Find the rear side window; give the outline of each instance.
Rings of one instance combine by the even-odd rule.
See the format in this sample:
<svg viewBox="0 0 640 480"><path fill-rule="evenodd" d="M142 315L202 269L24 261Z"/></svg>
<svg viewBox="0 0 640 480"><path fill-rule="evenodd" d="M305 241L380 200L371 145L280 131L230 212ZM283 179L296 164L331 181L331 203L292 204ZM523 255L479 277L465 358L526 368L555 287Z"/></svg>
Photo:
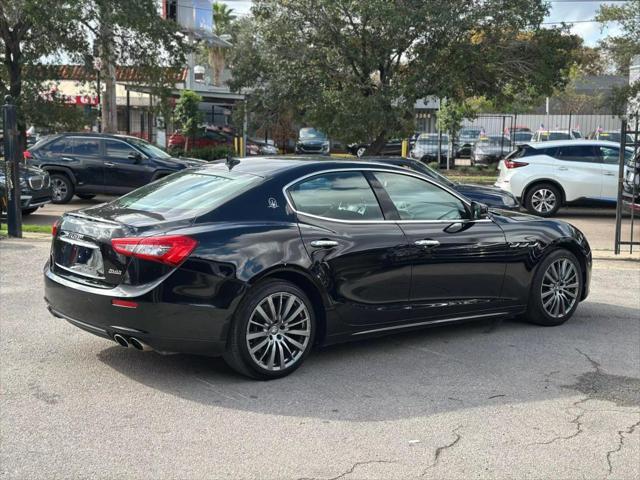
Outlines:
<svg viewBox="0 0 640 480"><path fill-rule="evenodd" d="M287 191L297 211L308 214L338 220L384 220L383 214L376 198L368 182L361 172L338 172L319 175L296 184Z"/></svg>
<svg viewBox="0 0 640 480"><path fill-rule="evenodd" d="M81 138L74 139L73 155L92 156L96 156L100 154L100 140L89 138L87 139Z"/></svg>
<svg viewBox="0 0 640 480"><path fill-rule="evenodd" d="M41 147L42 150L48 153L55 154L72 154L73 150L74 142L72 138L64 137L57 140L55 140Z"/></svg>
<svg viewBox="0 0 640 480"><path fill-rule="evenodd" d="M146 213L149 217L161 220L171 220L181 218L196 217L209 212L259 183L262 179L258 176L216 172L212 173L184 170L142 187L108 204L115 210L130 210L132 214Z"/></svg>
<svg viewBox="0 0 640 480"><path fill-rule="evenodd" d="M598 163L600 162L600 158L599 153L594 146L588 145L568 145L564 146L558 147L555 157L560 160L575 162Z"/></svg>

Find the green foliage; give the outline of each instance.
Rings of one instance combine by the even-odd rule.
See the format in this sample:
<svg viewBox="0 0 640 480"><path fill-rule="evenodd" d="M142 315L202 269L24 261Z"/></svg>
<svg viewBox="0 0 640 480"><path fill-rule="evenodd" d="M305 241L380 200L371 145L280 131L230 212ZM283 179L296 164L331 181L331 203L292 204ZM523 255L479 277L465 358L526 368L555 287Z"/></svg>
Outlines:
<svg viewBox="0 0 640 480"><path fill-rule="evenodd" d="M210 161L226 158L228 156L233 156L234 154L232 147L222 146L213 147L201 148L193 149L188 152L188 157ZM179 149L174 151L170 151L169 153L178 156L182 153Z"/></svg>
<svg viewBox="0 0 640 480"><path fill-rule="evenodd" d="M234 72L233 89L251 88L254 105L264 107L261 112L268 118L287 116L322 129L332 138L346 143L362 141L374 143L369 153L376 154L386 138L408 135L414 128L413 107L416 99L431 95L459 100L480 95L507 100L516 92L528 89L543 95L566 82L566 70L572 62L579 40L562 29L543 29L539 27L548 10L543 0L488 0L481 2L462 0L401 1L375 0L361 1L347 0L256 0L253 7L254 19L245 20L234 39L235 47L229 62Z"/></svg>
<svg viewBox="0 0 640 480"><path fill-rule="evenodd" d="M615 22L619 24L621 28L621 34L606 37L600 42L600 46L609 56L616 66L617 72L624 75L628 75L631 59L636 55L640 55L640 0L630 0L626 2L618 4L605 4L601 6L597 14L596 19L604 25L610 22Z"/></svg>
<svg viewBox="0 0 640 480"><path fill-rule="evenodd" d="M191 140L195 135L198 130L199 126L202 122L202 113L199 109L199 103L202 102L202 97L190 90L182 90L174 111L174 117L185 136L185 152L190 149Z"/></svg>
<svg viewBox="0 0 640 480"><path fill-rule="evenodd" d="M234 10L229 8L226 4L215 1L212 6L213 14L213 33L218 36L225 34L230 34L231 26L236 17L233 13Z"/></svg>
<svg viewBox="0 0 640 480"><path fill-rule="evenodd" d="M438 113L437 123L438 129L449 134L451 140L455 139L462 126L462 121L465 119L474 119L476 115L476 112L469 101L464 101L448 100L446 99L441 102L440 109Z"/></svg>

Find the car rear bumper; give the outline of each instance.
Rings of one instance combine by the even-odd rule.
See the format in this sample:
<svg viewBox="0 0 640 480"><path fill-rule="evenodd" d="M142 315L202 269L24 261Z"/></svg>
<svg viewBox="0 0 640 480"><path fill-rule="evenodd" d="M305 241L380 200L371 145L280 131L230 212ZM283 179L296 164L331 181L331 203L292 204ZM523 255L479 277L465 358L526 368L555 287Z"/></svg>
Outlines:
<svg viewBox="0 0 640 480"><path fill-rule="evenodd" d="M103 294L91 293L79 283L77 288L70 287L68 281L52 272L47 264L44 271L45 287L45 300L48 310L56 317L64 319L79 328L112 341L115 334L119 334L128 339L136 338L158 352L176 352L215 356L224 353L230 316L227 310L218 309L210 305L198 305L161 302L161 285L138 297L129 297L126 301L135 302L135 307L121 307L112 305L112 300L119 298L110 296L107 289Z"/></svg>

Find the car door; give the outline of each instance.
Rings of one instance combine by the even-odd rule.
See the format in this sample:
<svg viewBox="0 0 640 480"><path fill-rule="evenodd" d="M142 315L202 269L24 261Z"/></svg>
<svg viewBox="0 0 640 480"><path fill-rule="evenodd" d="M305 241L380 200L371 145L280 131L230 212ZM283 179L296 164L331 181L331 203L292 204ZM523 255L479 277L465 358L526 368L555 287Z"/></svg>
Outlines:
<svg viewBox="0 0 640 480"><path fill-rule="evenodd" d="M602 160L602 184L601 199L607 201L617 201L618 180L619 170L619 161L620 149L616 146L597 146ZM631 150L625 150L625 161L630 160L633 155Z"/></svg>
<svg viewBox="0 0 640 480"><path fill-rule="evenodd" d="M342 170L321 173L302 179L287 189L287 197L296 212L302 238L312 263L311 269L326 288L342 321L347 325L372 326L392 322L399 322L406 318L405 311L409 297L411 267L404 255L406 242L402 230L394 221L386 221L377 199L370 185L362 172L357 170Z"/></svg>
<svg viewBox="0 0 640 480"><path fill-rule="evenodd" d="M564 189L565 195L567 201L573 201L579 199L600 199L602 192L602 164L599 151L595 145L571 145L568 141L567 145L559 146L554 155L558 161L556 165L556 176Z"/></svg>
<svg viewBox="0 0 640 480"><path fill-rule="evenodd" d="M93 194L104 192L104 163L100 151L100 147L101 139L96 137L80 136L75 137L67 137L64 149L57 156L62 160L61 165L68 165L76 177L76 191L81 192L85 192Z"/></svg>
<svg viewBox="0 0 640 480"><path fill-rule="evenodd" d="M399 218L397 222L405 234L408 244L408 259L412 266L412 275L410 299L412 307L411 316L430 319L488 315L505 306L501 296L509 248L503 230L490 219L472 219L469 205L442 185L410 173L382 171L375 171L374 175L380 192L378 197L383 199L387 197L397 211Z"/></svg>
<svg viewBox="0 0 640 480"><path fill-rule="evenodd" d="M123 194L133 190L150 182L153 174L153 169L149 164L147 157L126 142L116 139L104 139L105 191L108 193L119 194Z"/></svg>

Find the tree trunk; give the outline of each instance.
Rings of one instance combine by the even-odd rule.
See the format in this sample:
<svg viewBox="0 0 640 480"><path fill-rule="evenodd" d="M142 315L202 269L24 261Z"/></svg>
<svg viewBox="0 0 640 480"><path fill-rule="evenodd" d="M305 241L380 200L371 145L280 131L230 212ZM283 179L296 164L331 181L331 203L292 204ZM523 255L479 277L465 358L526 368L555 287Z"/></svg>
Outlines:
<svg viewBox="0 0 640 480"><path fill-rule="evenodd" d="M16 105L19 113L21 98L22 88L22 52L20 46L20 40L13 36L12 41L5 42L5 55L4 62L9 74L9 94ZM20 152L24 151L26 147L26 125L22 116L18 115L17 123L18 133L18 148ZM1 99L0 103L4 105L4 99Z"/></svg>
<svg viewBox="0 0 640 480"><path fill-rule="evenodd" d="M225 64L225 55L223 49L219 47L210 47L208 53L208 61L213 73L213 86L221 86L221 80L222 74L224 70Z"/></svg>
<svg viewBox="0 0 640 480"><path fill-rule="evenodd" d="M381 155L384 147L386 143L386 131L384 130L380 132L372 144L368 147L366 149L364 156L370 157L371 156L377 156Z"/></svg>
<svg viewBox="0 0 640 480"><path fill-rule="evenodd" d="M113 41L113 32L111 27L104 15L102 15L100 29L100 53L102 62L101 69L101 76L104 82L105 89L102 95L102 110L101 114L102 126L102 132L107 133L117 133L117 114L116 91L116 68L114 62L112 53Z"/></svg>

